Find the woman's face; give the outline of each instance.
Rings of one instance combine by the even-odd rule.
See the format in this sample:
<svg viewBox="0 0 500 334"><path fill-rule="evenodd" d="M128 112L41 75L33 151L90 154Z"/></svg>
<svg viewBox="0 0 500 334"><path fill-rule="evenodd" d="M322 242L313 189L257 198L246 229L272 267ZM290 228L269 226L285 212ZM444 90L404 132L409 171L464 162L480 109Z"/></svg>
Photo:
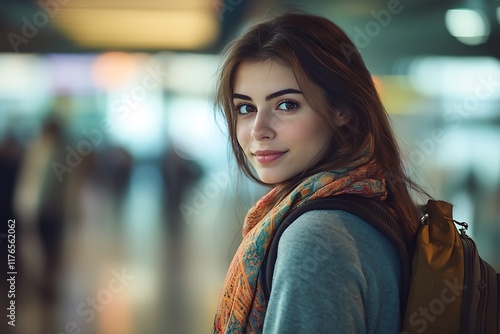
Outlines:
<svg viewBox="0 0 500 334"><path fill-rule="evenodd" d="M325 121L309 105L299 87L292 69L271 61L256 63L245 62L239 65L235 73L233 101L237 115L236 133L238 141L250 163L254 168L262 181L269 184L281 183L302 172L316 162L322 150L329 144L331 131Z"/></svg>

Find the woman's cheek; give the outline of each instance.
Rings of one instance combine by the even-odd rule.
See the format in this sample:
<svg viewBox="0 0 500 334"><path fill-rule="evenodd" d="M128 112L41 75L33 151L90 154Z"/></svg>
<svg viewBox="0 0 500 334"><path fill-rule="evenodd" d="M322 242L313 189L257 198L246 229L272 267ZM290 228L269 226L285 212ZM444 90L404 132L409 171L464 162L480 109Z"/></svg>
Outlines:
<svg viewBox="0 0 500 334"><path fill-rule="evenodd" d="M246 146L251 138L251 130L248 130L249 126L244 126L247 124L241 124L241 122L237 124L236 129L236 135L238 142L244 150Z"/></svg>

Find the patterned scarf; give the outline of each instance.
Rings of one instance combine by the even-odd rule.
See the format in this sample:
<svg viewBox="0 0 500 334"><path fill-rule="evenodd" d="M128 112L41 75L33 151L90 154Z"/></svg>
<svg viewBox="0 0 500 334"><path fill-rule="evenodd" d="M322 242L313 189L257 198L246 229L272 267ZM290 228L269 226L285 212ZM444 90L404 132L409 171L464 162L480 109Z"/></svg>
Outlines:
<svg viewBox="0 0 500 334"><path fill-rule="evenodd" d="M274 234L277 228L290 212L299 206L313 199L348 193L384 200L386 196L386 186L382 168L378 163L372 162L350 171L334 171L318 173L306 179L267 213L263 212L275 198L280 189L278 185L257 202L249 211L245 219L243 230L243 239L230 265L220 297L217 313L215 319L213 333L229 333L233 334L254 333L261 333L267 307L267 301L264 297L263 283L259 274L261 265Z"/></svg>

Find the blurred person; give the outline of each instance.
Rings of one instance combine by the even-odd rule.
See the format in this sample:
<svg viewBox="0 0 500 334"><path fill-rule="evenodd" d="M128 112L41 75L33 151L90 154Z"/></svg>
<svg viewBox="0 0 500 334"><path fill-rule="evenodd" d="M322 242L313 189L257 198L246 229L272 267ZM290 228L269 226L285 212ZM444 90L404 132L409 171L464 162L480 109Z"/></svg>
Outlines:
<svg viewBox="0 0 500 334"><path fill-rule="evenodd" d="M110 194L113 210L116 216L117 223L122 227L124 210L125 199L129 189L132 170L134 161L132 156L126 148L118 145L110 145L95 155L95 161L92 172L93 181L98 185L100 189Z"/></svg>
<svg viewBox="0 0 500 334"><path fill-rule="evenodd" d="M20 275L22 282L21 292L26 306L33 314L30 322L31 328L24 331L48 332L58 330L60 323L59 315L60 291L62 290L61 277L64 255L63 244L67 222L75 219L78 214L78 206L77 202L79 185L78 175L86 169L86 163L75 167L62 178L53 167L55 162L65 162L67 158L66 143L60 121L55 118L49 118L43 125L40 135L30 144L23 157L21 164L15 192L14 205L18 228L22 235L18 248L20 256ZM29 325L23 322L23 326Z"/></svg>
<svg viewBox="0 0 500 334"><path fill-rule="evenodd" d="M196 161L184 158L177 152L177 148L172 145L165 151L163 158L162 170L165 184L166 199L167 203L166 208L166 222L167 232L174 236L181 232L182 226L182 219L179 207L185 198L188 191L200 180L203 175L203 169Z"/></svg>
<svg viewBox="0 0 500 334"><path fill-rule="evenodd" d="M342 210L320 210L306 212L287 228L279 240L278 250L270 297L265 296L262 267L268 248L276 230L290 212L310 200L343 194L351 194L371 198L387 208L397 220L410 248L414 248L415 236L419 223L417 206L410 197L410 188L427 195L405 175L401 155L385 111L368 70L355 45L339 27L324 17L295 12L287 12L253 26L226 47L217 85L216 104L226 120L231 146L239 167L247 176L259 183L274 187L250 209L244 221L242 241L230 265L220 297L212 333L399 333L401 324L401 266L397 249L383 234L367 222ZM318 257L318 244L321 251L321 263L313 273L306 268L311 260Z"/></svg>
<svg viewBox="0 0 500 334"><path fill-rule="evenodd" d="M133 163L132 155L123 147L117 146L112 146L109 151L107 157L109 160L110 166L109 170L111 173L111 188L117 203L117 209L119 210L123 209L124 199L128 189Z"/></svg>
<svg viewBox="0 0 500 334"><path fill-rule="evenodd" d="M165 271L167 284L164 288L165 297L163 298L167 312L168 333L188 333L193 332L189 329L194 325L189 320L190 309L187 291L188 287L185 281L186 268L185 263L188 261L186 257L187 252L184 237L184 223L180 208L181 203L186 200L187 195L201 178L204 172L199 163L193 160L185 158L177 152L177 148L173 145L168 147L163 156L162 171L164 182L166 202L164 208L167 262L167 266Z"/></svg>

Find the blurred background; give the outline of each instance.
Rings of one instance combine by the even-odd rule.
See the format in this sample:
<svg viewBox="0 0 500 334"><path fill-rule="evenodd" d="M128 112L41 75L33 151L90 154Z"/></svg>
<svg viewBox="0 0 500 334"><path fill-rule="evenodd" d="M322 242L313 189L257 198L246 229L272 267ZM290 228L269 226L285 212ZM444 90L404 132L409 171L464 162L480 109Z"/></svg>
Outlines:
<svg viewBox="0 0 500 334"><path fill-rule="evenodd" d="M268 189L251 183L238 173L230 156L225 131L211 109L211 98L221 48L250 24L280 6L296 5L313 13L324 15L340 25L357 45L377 85L403 149L409 173L435 197L454 202L456 219L468 222L482 256L500 272L500 0L432 0L287 1L283 0L39 0L4 1L0 1L0 186L1 310L8 308L6 276L8 220L15 219L16 327L8 326L2 313L1 333L43 334L80 333L107 334L209 333L219 293L229 262L239 241L242 220L247 210Z"/></svg>

